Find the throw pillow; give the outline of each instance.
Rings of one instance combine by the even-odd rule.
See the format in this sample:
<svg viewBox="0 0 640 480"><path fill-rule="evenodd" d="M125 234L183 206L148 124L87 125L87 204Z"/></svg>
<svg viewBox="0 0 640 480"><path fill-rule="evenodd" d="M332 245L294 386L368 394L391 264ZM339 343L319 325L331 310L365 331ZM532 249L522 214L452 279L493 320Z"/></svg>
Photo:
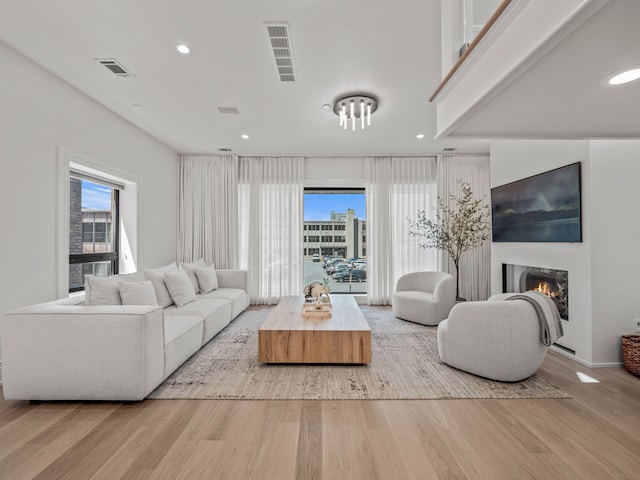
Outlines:
<svg viewBox="0 0 640 480"><path fill-rule="evenodd" d="M186 272L182 271L176 272L165 272L165 282L174 303L179 307L196 300L196 295L191 281Z"/></svg>
<svg viewBox="0 0 640 480"><path fill-rule="evenodd" d="M201 289L196 275L196 271L197 267L195 265L191 264L182 263L181 266L184 271L188 276L192 283L194 290L196 294L200 293Z"/></svg>
<svg viewBox="0 0 640 480"><path fill-rule="evenodd" d="M90 275L85 275L85 305L122 305L120 295L119 280L115 277L101 277Z"/></svg>
<svg viewBox="0 0 640 480"><path fill-rule="evenodd" d="M154 288L157 301L158 305L162 306L163 308L172 305L173 301L165 283L165 274L152 269L145 269L144 272L146 279L152 282Z"/></svg>
<svg viewBox="0 0 640 480"><path fill-rule="evenodd" d="M189 264L198 267L203 267L207 266L207 264L203 258L201 258Z"/></svg>
<svg viewBox="0 0 640 480"><path fill-rule="evenodd" d="M215 270L211 265L206 267L202 267L196 268L195 273L197 277L200 288L202 293L208 293L218 288L218 282L217 275Z"/></svg>
<svg viewBox="0 0 640 480"><path fill-rule="evenodd" d="M175 261L167 265L160 267L154 268L156 271L164 273L169 271L176 272L174 271L179 271L179 269L176 262Z"/></svg>
<svg viewBox="0 0 640 480"><path fill-rule="evenodd" d="M119 281L132 282L140 282L145 281L145 279L144 272L140 270L132 273L124 274L118 274L117 277Z"/></svg>
<svg viewBox="0 0 640 480"><path fill-rule="evenodd" d="M120 288L120 294L123 305L158 305L154 287L151 281L143 281L141 282L120 282L119 286Z"/></svg>

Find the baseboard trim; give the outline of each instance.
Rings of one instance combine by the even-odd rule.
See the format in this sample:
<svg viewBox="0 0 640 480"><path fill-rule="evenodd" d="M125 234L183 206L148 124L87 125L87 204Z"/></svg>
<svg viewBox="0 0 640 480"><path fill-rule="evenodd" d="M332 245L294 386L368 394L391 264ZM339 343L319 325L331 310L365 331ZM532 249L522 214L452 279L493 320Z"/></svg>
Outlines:
<svg viewBox="0 0 640 480"><path fill-rule="evenodd" d="M595 363L590 362L583 359L575 355L575 352L571 349L554 344L549 348L552 350L578 363L586 366L590 368L604 368L619 367L623 365L622 362Z"/></svg>

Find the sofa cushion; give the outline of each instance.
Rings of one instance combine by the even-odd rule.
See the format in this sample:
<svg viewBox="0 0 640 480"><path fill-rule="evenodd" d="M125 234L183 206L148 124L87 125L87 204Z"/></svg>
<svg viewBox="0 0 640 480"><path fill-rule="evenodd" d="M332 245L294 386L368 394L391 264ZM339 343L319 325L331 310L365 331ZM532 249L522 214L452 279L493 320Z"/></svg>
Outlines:
<svg viewBox="0 0 640 480"><path fill-rule="evenodd" d="M190 263L190 265L197 267L203 267L208 266L208 265L204 259L205 258L201 258L197 260Z"/></svg>
<svg viewBox="0 0 640 480"><path fill-rule="evenodd" d="M173 315L164 317L164 332L165 353L164 376L165 379L177 368L192 355L200 349L203 329L203 323L201 318L187 315Z"/></svg>
<svg viewBox="0 0 640 480"><path fill-rule="evenodd" d="M144 274L146 279L152 282L155 292L158 305L165 307L172 305L173 301L167 288L165 281L164 273L160 271L152 269L145 269Z"/></svg>
<svg viewBox="0 0 640 480"><path fill-rule="evenodd" d="M119 280L116 276L108 277L102 277L90 275L85 275L85 289L86 293L85 298L85 303L88 305L121 305L122 303L120 296Z"/></svg>
<svg viewBox="0 0 640 480"><path fill-rule="evenodd" d="M179 267L178 267L176 262L175 261L168 264L167 265L160 267L154 268L156 271L164 273L169 272L174 272L179 271Z"/></svg>
<svg viewBox="0 0 640 480"><path fill-rule="evenodd" d="M204 321L203 330L203 336L201 340L203 345L231 322L232 306L230 301L225 299L209 299L198 296L197 300L181 307L172 306L164 310L165 318L176 316L186 315L200 318Z"/></svg>
<svg viewBox="0 0 640 480"><path fill-rule="evenodd" d="M181 266L182 270L187 274L193 286L195 294L199 293L201 289L196 275L196 271L197 267L193 265L185 263L182 263Z"/></svg>
<svg viewBox="0 0 640 480"><path fill-rule="evenodd" d="M108 277L104 277L89 275L85 275L85 304L90 305L107 305L122 304L121 300L115 299L115 287L118 286L118 295L119 297L120 282L137 282L144 281L145 277L142 271L132 273L116 275ZM94 294L92 290L95 284L97 290Z"/></svg>
<svg viewBox="0 0 640 480"><path fill-rule="evenodd" d="M249 298L247 293L244 289L228 288L223 287L206 294L201 294L198 298L209 299L224 299L230 301L232 305L232 319L238 316L241 312L245 310L249 304Z"/></svg>
<svg viewBox="0 0 640 480"><path fill-rule="evenodd" d="M167 288L174 303L179 307L183 306L196 300L196 294L194 290L192 282L186 272L182 271L176 272L166 272L164 275Z"/></svg>
<svg viewBox="0 0 640 480"><path fill-rule="evenodd" d="M195 273L197 277L200 288L200 293L208 293L218 288L218 282L216 273L215 269L211 266L207 266L205 267L199 267L195 269Z"/></svg>
<svg viewBox="0 0 640 480"><path fill-rule="evenodd" d="M149 281L143 281L141 282L120 282L119 286L120 288L120 295L123 305L158 305L153 284Z"/></svg>
<svg viewBox="0 0 640 480"><path fill-rule="evenodd" d="M143 271L139 271L135 272L126 274L119 274L115 277L120 281L129 282L141 282L146 280L145 276Z"/></svg>

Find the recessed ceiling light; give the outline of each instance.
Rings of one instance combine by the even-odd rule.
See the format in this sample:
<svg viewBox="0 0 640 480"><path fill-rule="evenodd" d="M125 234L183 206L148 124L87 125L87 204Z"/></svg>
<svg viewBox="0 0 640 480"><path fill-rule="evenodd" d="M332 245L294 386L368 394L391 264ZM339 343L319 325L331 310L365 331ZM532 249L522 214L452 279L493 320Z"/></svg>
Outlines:
<svg viewBox="0 0 640 480"><path fill-rule="evenodd" d="M180 44L176 47L178 51L179 52L183 54L187 54L190 52L190 48L185 44Z"/></svg>
<svg viewBox="0 0 640 480"><path fill-rule="evenodd" d="M136 103L136 104L131 105L134 106L132 107L139 109L143 107L141 105Z"/></svg>
<svg viewBox="0 0 640 480"><path fill-rule="evenodd" d="M634 67L636 68L628 69L615 75L608 79L608 85L619 85L631 82L636 80L640 78L640 67Z"/></svg>
<svg viewBox="0 0 640 480"><path fill-rule="evenodd" d="M332 107L328 104L323 104L323 109L329 109Z"/></svg>
<svg viewBox="0 0 640 480"><path fill-rule="evenodd" d="M422 134L417 134L416 137L418 139L423 139L425 135L421 133Z"/></svg>
<svg viewBox="0 0 640 480"><path fill-rule="evenodd" d="M243 139L248 139L249 137L249 135L247 134L242 134L241 137Z"/></svg>

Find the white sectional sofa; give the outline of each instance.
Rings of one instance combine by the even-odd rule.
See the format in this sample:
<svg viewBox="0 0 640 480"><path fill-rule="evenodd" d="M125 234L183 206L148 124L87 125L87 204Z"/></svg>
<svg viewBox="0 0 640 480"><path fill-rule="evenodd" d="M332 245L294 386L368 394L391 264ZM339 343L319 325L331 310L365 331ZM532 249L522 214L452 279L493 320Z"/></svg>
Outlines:
<svg viewBox="0 0 640 480"><path fill-rule="evenodd" d="M92 295L90 288L86 294L24 308L7 313L2 321L2 380L5 399L38 400L98 400L131 401L142 400L184 362L249 306L249 275L247 271L233 270L215 270L218 287L206 293L199 293L185 303L166 305L173 300L161 301L157 295L159 305L112 304L86 305L85 298ZM112 277L115 287L128 281L147 288L152 272L146 272ZM175 266L166 271L179 271Z"/></svg>

